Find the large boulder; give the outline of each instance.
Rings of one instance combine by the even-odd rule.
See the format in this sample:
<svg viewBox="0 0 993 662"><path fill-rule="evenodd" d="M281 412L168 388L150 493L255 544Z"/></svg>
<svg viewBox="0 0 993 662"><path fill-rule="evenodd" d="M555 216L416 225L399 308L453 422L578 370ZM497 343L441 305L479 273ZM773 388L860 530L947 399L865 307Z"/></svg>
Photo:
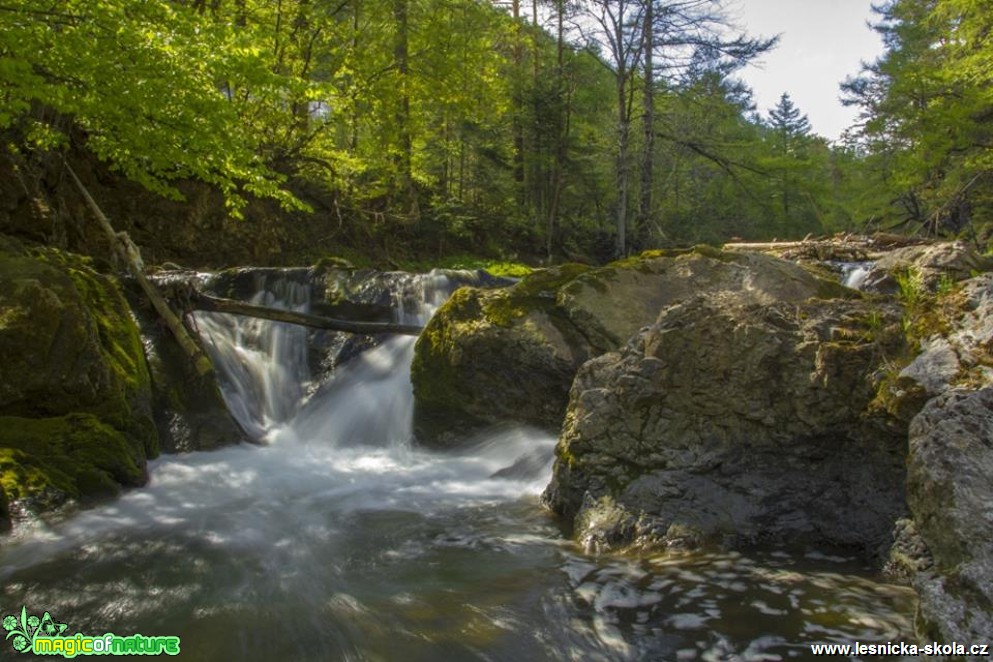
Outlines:
<svg viewBox="0 0 993 662"><path fill-rule="evenodd" d="M904 513L905 437L886 415L878 419L870 406L875 394L875 371L883 356L899 352L901 340L898 309L877 302L816 300L758 305L737 294L713 293L667 308L653 326L634 337L622 350L591 360L577 374L558 447L553 479L543 498L554 511L573 521L576 537L593 551L656 547L685 542L732 544L768 539L805 539L860 546L874 554L884 553L894 521Z"/></svg>
<svg viewBox="0 0 993 662"><path fill-rule="evenodd" d="M765 304L775 301L801 301L810 297L859 296L835 282L790 262L758 254L721 252L706 246L690 250L666 252L657 251L597 269L576 265L566 265L534 273L513 286L495 290L459 289L430 321L417 343L412 371L415 399L415 426L418 439L428 444L458 438L468 428L514 419L557 432L564 415L570 386L578 368L589 359L619 348L639 329L652 323L664 307L704 292L734 292L741 301Z"/></svg>
<svg viewBox="0 0 993 662"><path fill-rule="evenodd" d="M934 565L917 576L915 584L920 596L918 627L920 637L928 641L951 642L993 642L993 483L989 480L993 472L993 386L975 391L952 390L932 400L914 420L910 429L908 469L908 502L921 536L930 550Z"/></svg>
<svg viewBox="0 0 993 662"><path fill-rule="evenodd" d="M138 330L116 280L97 273L86 258L50 249L29 250L6 239L0 243L0 418L0 450L2 454L3 486L10 500L29 505L33 496L44 493L43 508L71 498L82 499L112 492L111 485L133 485L144 481L145 460L159 453L159 442L153 417L150 379Z"/></svg>

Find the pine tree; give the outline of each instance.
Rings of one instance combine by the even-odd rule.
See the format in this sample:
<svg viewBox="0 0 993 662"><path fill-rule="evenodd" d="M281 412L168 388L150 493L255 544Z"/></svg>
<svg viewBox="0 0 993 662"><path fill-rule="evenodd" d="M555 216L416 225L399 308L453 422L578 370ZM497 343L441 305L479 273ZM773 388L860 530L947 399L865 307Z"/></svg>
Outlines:
<svg viewBox="0 0 993 662"><path fill-rule="evenodd" d="M769 111L770 125L777 133L779 137L783 155L790 155L795 153L810 135L811 127L806 115L801 113L799 109L793 102L788 93L784 92L781 96L778 105Z"/></svg>

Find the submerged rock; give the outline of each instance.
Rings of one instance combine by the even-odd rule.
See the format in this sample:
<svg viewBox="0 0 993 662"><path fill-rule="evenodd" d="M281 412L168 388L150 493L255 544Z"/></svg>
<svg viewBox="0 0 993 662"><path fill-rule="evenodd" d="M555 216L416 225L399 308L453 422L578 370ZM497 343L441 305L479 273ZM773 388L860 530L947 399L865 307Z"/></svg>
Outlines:
<svg viewBox="0 0 993 662"><path fill-rule="evenodd" d="M3 485L9 499L29 504L39 495L41 505L111 493L114 485L136 485L144 480L145 460L159 453L159 441L153 417L150 379L139 334L117 282L96 272L86 258L50 249L27 249L6 241L0 254L0 412L0 450L3 454Z"/></svg>
<svg viewBox="0 0 993 662"><path fill-rule="evenodd" d="M920 598L918 624L921 639L943 642L991 642L993 638L993 486L989 478L993 473L993 386L976 391L953 390L931 401L911 424L908 466L908 502L921 535L930 550L934 565L918 574L915 582Z"/></svg>
<svg viewBox="0 0 993 662"><path fill-rule="evenodd" d="M428 324L417 345L412 373L415 397L415 423L418 439L425 443L443 443L474 427L510 419L556 431L561 425L572 380L580 366L588 360L619 347L641 328L652 323L664 307L703 292L734 292L742 302L800 301L813 296L859 296L852 292L793 263L758 254L726 253L705 247L684 251L652 252L595 270L582 265L564 265L531 274L512 287L488 291L465 289L457 291Z"/></svg>
<svg viewBox="0 0 993 662"><path fill-rule="evenodd" d="M884 553L894 521L906 512L903 496L906 437L869 411L875 393L874 374L882 355L896 351L901 343L896 308L858 301L810 301L799 303L749 304L732 294L709 294L668 308L653 326L634 337L625 348L586 363L576 377L560 441L553 479L543 498L553 510L574 521L575 535L592 551L703 542L734 543L770 539L803 539L861 546L875 555Z"/></svg>

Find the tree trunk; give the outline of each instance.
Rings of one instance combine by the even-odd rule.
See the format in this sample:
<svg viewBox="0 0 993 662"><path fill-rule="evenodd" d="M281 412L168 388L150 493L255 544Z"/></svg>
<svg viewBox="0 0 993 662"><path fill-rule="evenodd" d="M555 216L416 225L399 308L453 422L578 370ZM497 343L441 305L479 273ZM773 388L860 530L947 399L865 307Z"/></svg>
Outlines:
<svg viewBox="0 0 993 662"><path fill-rule="evenodd" d="M513 95L512 126L514 147L513 162L514 179L517 189L517 197L518 205L523 207L526 199L525 169L524 153L525 149L523 118L524 95L522 27L520 17L520 0L512 0L513 36Z"/></svg>
<svg viewBox="0 0 993 662"><path fill-rule="evenodd" d="M271 308L245 303L240 301L215 297L194 291L186 293L190 304L194 309L211 312L217 312L258 318L316 328L362 334L371 334L388 333L418 336L422 330L422 326L385 322L358 322L331 318L288 310Z"/></svg>
<svg viewBox="0 0 993 662"><path fill-rule="evenodd" d="M564 79L564 22L565 0L557 0L557 56L555 98L555 130L554 157L552 165L550 201L548 215L546 250L548 260L551 264L555 246L555 235L558 224L558 217L562 190L569 126L569 111Z"/></svg>
<svg viewBox="0 0 993 662"><path fill-rule="evenodd" d="M615 252L617 258L623 258L627 253L626 238L629 175L629 138L630 128L627 109L626 86L625 78L627 72L619 72L618 93L618 144L616 174L618 193L616 216L616 233Z"/></svg>
<svg viewBox="0 0 993 662"><path fill-rule="evenodd" d="M648 229L651 221L652 207L654 152L654 74L653 61L654 39L654 0L648 0L646 4L643 28L644 76L644 106L643 113L644 149L641 167L641 181L640 202L637 231L638 238L644 243L648 238Z"/></svg>
<svg viewBox="0 0 993 662"><path fill-rule="evenodd" d="M399 101L395 117L400 139L400 150L399 165L401 184L408 211L413 218L419 214L417 199L412 176L412 132L410 124L411 106L409 78L409 0L394 0L393 9L396 33L394 39L394 61L399 77Z"/></svg>

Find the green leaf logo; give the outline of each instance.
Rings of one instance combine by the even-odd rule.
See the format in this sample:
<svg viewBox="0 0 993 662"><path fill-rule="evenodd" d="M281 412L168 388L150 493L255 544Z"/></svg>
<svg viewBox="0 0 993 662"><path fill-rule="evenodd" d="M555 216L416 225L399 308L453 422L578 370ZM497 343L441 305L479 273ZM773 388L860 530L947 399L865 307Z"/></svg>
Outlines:
<svg viewBox="0 0 993 662"><path fill-rule="evenodd" d="M5 640L12 640L11 644L15 651L22 652L29 652L36 636L61 636L67 629L67 624L56 622L47 610L42 617L27 614L26 607L22 607L20 615L4 615L2 622L3 628L6 633Z"/></svg>

